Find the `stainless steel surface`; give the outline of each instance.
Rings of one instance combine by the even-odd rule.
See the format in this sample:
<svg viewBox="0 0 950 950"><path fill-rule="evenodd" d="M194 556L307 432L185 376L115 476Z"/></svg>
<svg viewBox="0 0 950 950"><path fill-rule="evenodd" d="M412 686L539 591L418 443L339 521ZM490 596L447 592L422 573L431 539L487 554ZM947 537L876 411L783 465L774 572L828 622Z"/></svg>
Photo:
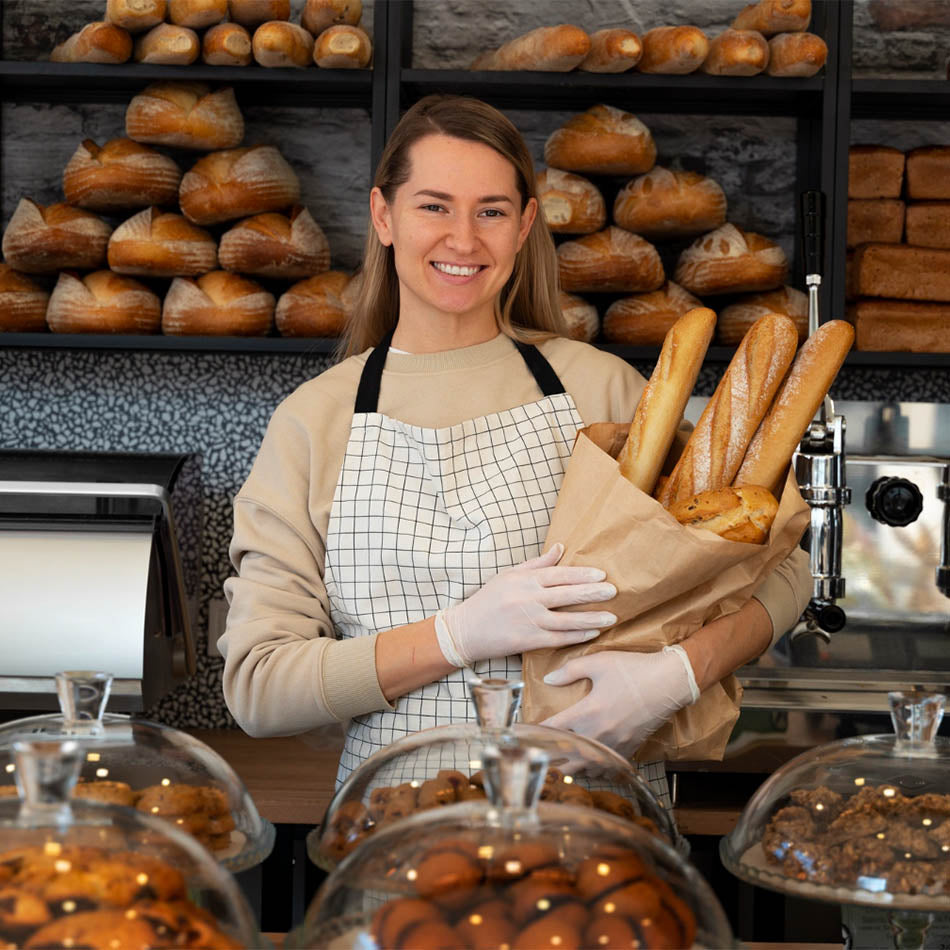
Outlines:
<svg viewBox="0 0 950 950"><path fill-rule="evenodd" d="M943 520L941 550L941 559L936 571L935 579L938 587L946 596L950 597L950 463L943 468L941 481L937 488L938 499L943 502Z"/></svg>

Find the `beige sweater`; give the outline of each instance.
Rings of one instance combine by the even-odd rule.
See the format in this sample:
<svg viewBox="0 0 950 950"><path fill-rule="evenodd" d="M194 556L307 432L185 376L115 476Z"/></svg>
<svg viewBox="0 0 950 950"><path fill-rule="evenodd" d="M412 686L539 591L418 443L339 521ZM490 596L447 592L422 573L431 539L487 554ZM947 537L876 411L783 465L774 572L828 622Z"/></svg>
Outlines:
<svg viewBox="0 0 950 950"><path fill-rule="evenodd" d="M225 656L224 691L229 708L244 730L254 736L290 735L375 710L391 708L380 690L375 664L375 635L336 641L323 580L326 534L335 488L349 436L357 387L368 352L339 363L297 389L275 411L248 479L235 500L231 560L238 573L224 584L230 605L226 631L217 644ZM539 400L542 396L516 348L501 334L488 343L435 354L388 354L377 411L411 425L438 428ZM554 338L539 347L574 400L584 424L600 421L630 421L646 381L625 361L583 343ZM778 568L756 592L780 634L795 624L811 593L807 556L799 550Z"/></svg>

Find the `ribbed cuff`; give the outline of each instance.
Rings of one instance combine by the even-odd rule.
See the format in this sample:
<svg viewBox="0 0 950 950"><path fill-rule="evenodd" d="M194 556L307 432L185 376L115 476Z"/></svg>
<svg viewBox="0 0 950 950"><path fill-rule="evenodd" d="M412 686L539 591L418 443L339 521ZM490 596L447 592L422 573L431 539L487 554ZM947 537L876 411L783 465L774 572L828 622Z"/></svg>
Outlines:
<svg viewBox="0 0 950 950"><path fill-rule="evenodd" d="M377 634L334 641L326 650L322 667L322 689L328 711L337 719L342 721L368 712L394 708L387 700L380 688L376 670L375 651Z"/></svg>
<svg viewBox="0 0 950 950"><path fill-rule="evenodd" d="M811 591L811 578L807 553L798 549L784 562L771 572L767 576L753 594L754 598L760 602L772 620L772 636L769 648L775 645L781 637L795 626L808 603Z"/></svg>

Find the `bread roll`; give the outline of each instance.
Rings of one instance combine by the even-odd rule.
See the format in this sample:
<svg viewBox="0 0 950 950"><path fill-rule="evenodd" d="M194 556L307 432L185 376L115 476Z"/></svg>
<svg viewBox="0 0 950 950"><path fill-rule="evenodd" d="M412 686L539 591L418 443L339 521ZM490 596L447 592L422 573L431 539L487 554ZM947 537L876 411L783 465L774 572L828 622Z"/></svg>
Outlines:
<svg viewBox="0 0 950 950"><path fill-rule="evenodd" d="M166 14L166 0L107 0L105 20L132 33L137 33L150 29L163 21Z"/></svg>
<svg viewBox="0 0 950 950"><path fill-rule="evenodd" d="M182 171L173 160L149 147L123 137L107 141L101 148L91 139L83 140L63 170L63 190L67 203L95 212L109 214L150 205L162 205L176 203Z"/></svg>
<svg viewBox="0 0 950 950"><path fill-rule="evenodd" d="M701 301L674 282L668 280L658 290L622 298L611 303L605 314L603 324L603 336L608 342L632 345L661 345L672 327L687 311L702 307Z"/></svg>
<svg viewBox="0 0 950 950"><path fill-rule="evenodd" d="M847 207L846 247L853 248L860 244L872 242L891 243L900 243L904 234L905 212L904 202L898 199L849 199Z"/></svg>
<svg viewBox="0 0 950 950"><path fill-rule="evenodd" d="M848 317L855 327L857 351L909 352L930 352L943 353L950 352L950 303L928 303L883 299L861 299L848 308Z"/></svg>
<svg viewBox="0 0 950 950"><path fill-rule="evenodd" d="M599 232L562 243L557 250L561 289L568 291L647 291L657 289L665 279L662 262L654 246L639 236L612 226Z"/></svg>
<svg viewBox="0 0 950 950"><path fill-rule="evenodd" d="M638 35L632 31L620 28L598 30L590 35L590 50L586 56L578 65L578 69L588 72L601 73L619 73L633 68L640 60L642 53L642 43Z"/></svg>
<svg viewBox="0 0 950 950"><path fill-rule="evenodd" d="M776 243L758 234L743 231L728 223L711 233L699 238L681 253L676 268L674 280L693 293L701 296L735 292L768 290L780 286L787 279L788 265L785 253Z"/></svg>
<svg viewBox="0 0 950 950"><path fill-rule="evenodd" d="M926 301L950 302L950 250L918 247L894 244L864 244L855 250L851 275L855 295Z"/></svg>
<svg viewBox="0 0 950 950"><path fill-rule="evenodd" d="M600 322L596 308L586 300L578 296L559 291L558 296L559 309L565 322L567 338L590 343L597 337L600 329Z"/></svg>
<svg viewBox="0 0 950 950"><path fill-rule="evenodd" d="M275 303L274 297L255 282L238 275L222 271L213 271L196 279L178 277L172 282L164 301L161 320L163 332L170 335L212 335L264 336L269 332L273 322Z"/></svg>
<svg viewBox="0 0 950 950"><path fill-rule="evenodd" d="M657 496L665 507L708 490L725 488L732 484L754 434L765 415L795 355L797 344L797 333L791 319L780 315L767 315L756 322L743 339L689 438L682 454Z"/></svg>
<svg viewBox="0 0 950 950"><path fill-rule="evenodd" d="M773 494L763 487L749 484L741 487L727 488L702 492L690 498L676 502L670 506L670 512L681 524L712 531L726 540L757 544L761 544L766 541L778 509L778 503Z"/></svg>
<svg viewBox="0 0 950 950"><path fill-rule="evenodd" d="M14 269L28 273L50 273L65 269L83 270L97 268L104 263L111 227L91 212L76 208L64 203L42 206L28 198L22 198L19 203L4 232L2 240L2 253L6 263Z"/></svg>
<svg viewBox="0 0 950 950"><path fill-rule="evenodd" d="M182 211L192 222L202 225L217 223L255 214L286 208L299 202L300 188L297 176L275 147L266 144L211 153L202 158L183 176L179 192L179 199Z"/></svg>
<svg viewBox="0 0 950 950"><path fill-rule="evenodd" d="M725 194L717 182L696 172L676 170L655 166L651 171L627 183L616 196L613 212L615 221L619 226L652 240L663 240L705 233L725 224L727 206Z"/></svg>
<svg viewBox="0 0 950 950"><path fill-rule="evenodd" d="M133 216L116 228L108 244L108 265L116 273L155 277L194 276L213 270L217 264L217 247L211 235L176 213L162 213L158 208L150 207Z"/></svg>
<svg viewBox="0 0 950 950"><path fill-rule="evenodd" d="M770 52L768 42L762 34L753 30L742 30L728 29L714 38L710 43L709 52L701 67L702 72L713 75L746 76L756 75L762 72L768 64Z"/></svg>
<svg viewBox="0 0 950 950"><path fill-rule="evenodd" d="M202 41L202 61L209 65L230 66L248 66L252 60L252 51L251 36L242 24L226 22L213 26L205 32Z"/></svg>
<svg viewBox="0 0 950 950"><path fill-rule="evenodd" d="M731 25L734 30L754 30L768 36L784 32L802 31L807 29L811 18L811 0L760 0L744 7L736 17Z"/></svg>
<svg viewBox="0 0 950 950"><path fill-rule="evenodd" d="M40 332L46 330L46 311L50 295L40 286L24 275L17 272L5 263L0 262L0 332Z"/></svg>
<svg viewBox="0 0 950 950"><path fill-rule="evenodd" d="M88 24L61 44L57 45L50 54L50 62L78 63L120 64L128 61L132 53L133 43L129 33L113 23L99 21Z"/></svg>
<svg viewBox="0 0 950 950"><path fill-rule="evenodd" d="M853 145L849 149L848 197L857 199L882 198L900 198L902 191L905 166L905 154L898 149L886 146L872 145Z"/></svg>
<svg viewBox="0 0 950 950"><path fill-rule="evenodd" d="M132 278L115 274L107 270L100 270L87 275L81 279L70 273L61 273L51 296L47 312L47 323L54 333L130 333L145 334L157 332L160 324L161 304L158 296Z"/></svg>
<svg viewBox="0 0 950 950"><path fill-rule="evenodd" d="M546 222L550 230L555 233L580 234L592 233L603 228L606 223L606 210L603 198L598 188L586 178L554 168L541 170L537 177L537 195Z"/></svg>
<svg viewBox="0 0 950 950"><path fill-rule="evenodd" d="M689 311L677 320L666 335L659 356L647 385L642 393L624 445L617 459L622 475L646 494L652 493L682 419L688 400L691 395L713 333L716 317L713 311L700 307Z"/></svg>
<svg viewBox="0 0 950 950"><path fill-rule="evenodd" d="M926 199L937 200L950 200L950 146L927 146L910 150L906 155L906 176L907 198L914 200Z"/></svg>
<svg viewBox="0 0 950 950"><path fill-rule="evenodd" d="M225 20L228 14L228 0L168 0L168 6L167 13L169 21L173 24L197 30L206 28Z"/></svg>
<svg viewBox="0 0 950 950"><path fill-rule="evenodd" d="M278 332L285 337L316 337L323 338L336 337L342 334L351 303L344 292L351 281L350 275L340 271L330 270L294 284L279 297L276 307L275 320Z"/></svg>
<svg viewBox="0 0 950 950"><path fill-rule="evenodd" d="M307 30L289 21L277 20L261 24L254 32L252 39L252 52L254 59L259 65L269 68L301 68L310 65L314 51L314 38Z"/></svg>
<svg viewBox="0 0 950 950"><path fill-rule="evenodd" d="M212 91L203 83L179 82L162 82L152 84L131 100L126 112L126 135L135 141L188 149L207 150L231 148L239 144L244 137L244 122L232 88L225 87Z"/></svg>
<svg viewBox="0 0 950 950"><path fill-rule="evenodd" d="M913 202L908 205L906 211L906 239L908 244L920 246L950 249L950 201L932 201L930 202Z"/></svg>
<svg viewBox="0 0 950 950"><path fill-rule="evenodd" d="M679 26L662 26L650 30L642 36L643 52L636 68L639 72L655 74L688 74L697 70L702 64L709 52L709 42L704 32L697 27L688 25Z"/></svg>
<svg viewBox="0 0 950 950"><path fill-rule="evenodd" d="M361 19L362 9L361 0L306 0L301 16L301 25L310 32L313 36L317 36L332 25L338 24L359 25Z"/></svg>
<svg viewBox="0 0 950 950"><path fill-rule="evenodd" d="M571 117L563 126L552 133L545 143L544 158L548 166L571 171L613 175L640 174L652 168L656 159L656 146L649 129L632 114L608 105L595 105L583 113Z"/></svg>
<svg viewBox="0 0 950 950"><path fill-rule="evenodd" d="M776 495L780 493L791 458L822 403L853 344L855 334L851 325L842 320L833 320L819 326L800 349L768 412L753 437L735 479L734 485L763 485Z"/></svg>
<svg viewBox="0 0 950 950"><path fill-rule="evenodd" d="M188 65L196 61L200 52L201 44L197 33L190 28L162 23L137 38L134 46L133 57L136 62L164 65Z"/></svg>
<svg viewBox="0 0 950 950"><path fill-rule="evenodd" d="M316 40L313 53L314 62L321 68L367 68L372 58L372 44L368 34L359 27L343 24L328 27Z"/></svg>
<svg viewBox="0 0 950 950"><path fill-rule="evenodd" d="M773 291L746 295L720 311L716 331L716 343L726 346L736 346L756 321L767 314L774 313L788 316L795 324L800 344L806 340L809 331L808 310L808 298L806 294L790 286L786 285Z"/></svg>
<svg viewBox="0 0 950 950"><path fill-rule="evenodd" d="M513 39L496 50L480 54L471 65L471 69L491 71L497 70L508 71L525 70L551 72L564 72L572 70L581 63L591 50L591 42L587 33L581 28L568 24L540 27Z"/></svg>
<svg viewBox="0 0 950 950"><path fill-rule="evenodd" d="M257 215L240 222L222 235L219 252L220 265L225 270L281 279L295 279L313 276L327 270L330 265L330 250L325 234L306 208L296 206L289 215L272 212Z"/></svg>
<svg viewBox="0 0 950 950"><path fill-rule="evenodd" d="M824 66L827 57L827 46L821 37L810 33L781 33L769 39L769 61L766 71L768 75L779 77L812 77Z"/></svg>
<svg viewBox="0 0 950 950"><path fill-rule="evenodd" d="M251 31L263 23L269 21L290 19L291 13L291 0L229 0L229 20Z"/></svg>

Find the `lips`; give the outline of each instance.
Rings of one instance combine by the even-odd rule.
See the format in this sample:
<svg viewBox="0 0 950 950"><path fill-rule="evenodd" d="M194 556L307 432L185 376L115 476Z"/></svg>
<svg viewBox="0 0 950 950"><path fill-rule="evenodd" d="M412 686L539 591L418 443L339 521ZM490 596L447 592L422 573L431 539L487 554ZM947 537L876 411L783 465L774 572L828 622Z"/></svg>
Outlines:
<svg viewBox="0 0 950 950"><path fill-rule="evenodd" d="M436 261L431 263L433 267L441 274L448 276L468 278L474 276L483 269L483 265L463 265Z"/></svg>

